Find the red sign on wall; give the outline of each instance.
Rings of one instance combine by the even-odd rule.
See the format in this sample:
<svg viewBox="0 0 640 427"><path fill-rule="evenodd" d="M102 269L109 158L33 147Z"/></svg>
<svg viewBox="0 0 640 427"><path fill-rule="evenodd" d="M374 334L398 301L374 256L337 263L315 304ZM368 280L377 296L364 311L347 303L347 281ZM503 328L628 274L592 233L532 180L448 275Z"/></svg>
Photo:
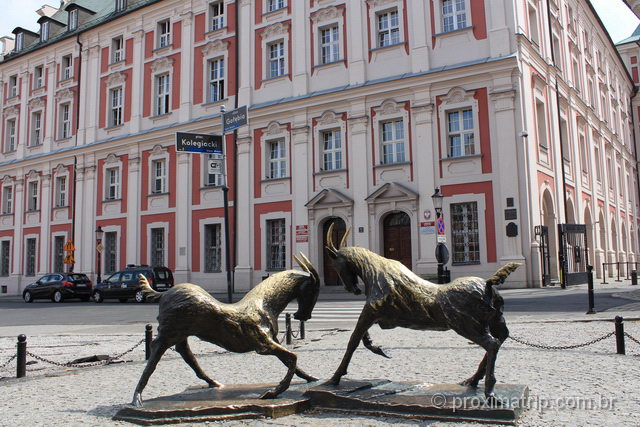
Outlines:
<svg viewBox="0 0 640 427"><path fill-rule="evenodd" d="M299 243L304 243L308 242L309 234L309 232L308 225L297 225L296 228L296 242Z"/></svg>

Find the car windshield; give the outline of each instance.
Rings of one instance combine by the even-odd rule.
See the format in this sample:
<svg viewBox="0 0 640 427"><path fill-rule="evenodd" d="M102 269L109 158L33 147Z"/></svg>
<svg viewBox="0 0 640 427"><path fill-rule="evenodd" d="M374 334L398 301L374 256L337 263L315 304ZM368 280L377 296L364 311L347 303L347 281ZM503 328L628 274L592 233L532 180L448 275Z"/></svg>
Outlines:
<svg viewBox="0 0 640 427"><path fill-rule="evenodd" d="M84 274L69 274L68 276L71 280L76 281L88 280L88 277Z"/></svg>
<svg viewBox="0 0 640 427"><path fill-rule="evenodd" d="M161 280L165 280L169 278L170 276L169 277L170 272L167 270L157 270L156 273L158 279Z"/></svg>

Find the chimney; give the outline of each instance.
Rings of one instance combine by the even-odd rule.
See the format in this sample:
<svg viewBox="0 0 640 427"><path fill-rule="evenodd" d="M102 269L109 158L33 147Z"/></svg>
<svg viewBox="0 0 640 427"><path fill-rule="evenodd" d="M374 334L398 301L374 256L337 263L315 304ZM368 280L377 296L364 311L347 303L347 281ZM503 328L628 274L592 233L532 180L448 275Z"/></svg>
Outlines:
<svg viewBox="0 0 640 427"><path fill-rule="evenodd" d="M36 10L36 12L39 16L44 17L42 16L50 17L54 15L59 9L56 8L52 6L44 4L41 8L40 8Z"/></svg>

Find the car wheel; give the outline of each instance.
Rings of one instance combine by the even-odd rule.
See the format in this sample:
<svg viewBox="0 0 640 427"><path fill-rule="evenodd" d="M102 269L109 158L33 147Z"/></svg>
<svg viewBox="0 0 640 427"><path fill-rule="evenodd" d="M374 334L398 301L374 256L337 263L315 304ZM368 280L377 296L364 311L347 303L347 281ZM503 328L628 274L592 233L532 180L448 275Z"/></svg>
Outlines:
<svg viewBox="0 0 640 427"><path fill-rule="evenodd" d="M23 298L26 303L32 303L34 299L30 291L26 291L23 295Z"/></svg>
<svg viewBox="0 0 640 427"><path fill-rule="evenodd" d="M101 292L99 291L95 291L93 295L93 298L94 302L98 303L102 303L104 300L104 299Z"/></svg>
<svg viewBox="0 0 640 427"><path fill-rule="evenodd" d="M136 302L140 303L144 303L145 302L145 298L143 293L139 290L135 292L135 298Z"/></svg>
<svg viewBox="0 0 640 427"><path fill-rule="evenodd" d="M128 300L128 298L119 298L119 301L122 303L126 303Z"/></svg>
<svg viewBox="0 0 640 427"><path fill-rule="evenodd" d="M58 290L56 290L53 295L52 300L56 303L61 303L64 301L64 297L62 293Z"/></svg>

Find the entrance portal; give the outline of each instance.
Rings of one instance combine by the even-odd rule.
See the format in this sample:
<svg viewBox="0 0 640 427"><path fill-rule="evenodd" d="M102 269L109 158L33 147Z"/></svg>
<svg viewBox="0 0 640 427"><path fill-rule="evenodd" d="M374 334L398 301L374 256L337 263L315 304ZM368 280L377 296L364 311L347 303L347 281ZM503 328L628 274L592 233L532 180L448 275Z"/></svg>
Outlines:
<svg viewBox="0 0 640 427"><path fill-rule="evenodd" d="M407 268L412 269L411 234L410 218L405 212L394 212L385 217L383 224L383 238L384 256L388 258L397 260L404 264Z"/></svg>
<svg viewBox="0 0 640 427"><path fill-rule="evenodd" d="M329 228L332 224L334 225L333 232L333 243L335 247L338 247L341 240L346 231L346 226L344 221L338 217L331 217L324 222L322 235L323 237L321 250L323 255L323 268L324 282L326 286L336 286L341 285L337 273L331 264L330 259L326 251L327 241L327 233Z"/></svg>

